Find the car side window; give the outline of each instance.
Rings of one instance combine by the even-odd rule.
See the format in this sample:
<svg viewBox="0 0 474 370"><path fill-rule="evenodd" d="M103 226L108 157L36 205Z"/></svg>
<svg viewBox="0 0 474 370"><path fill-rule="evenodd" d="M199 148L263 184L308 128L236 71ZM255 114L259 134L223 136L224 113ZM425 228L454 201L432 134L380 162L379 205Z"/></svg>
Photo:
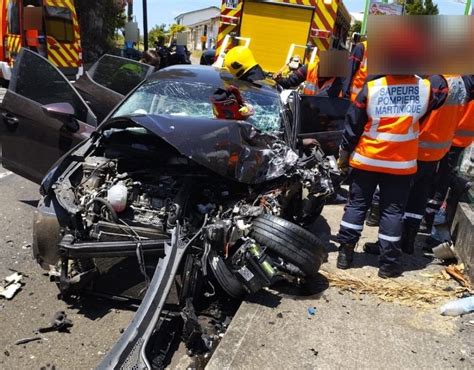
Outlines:
<svg viewBox="0 0 474 370"><path fill-rule="evenodd" d="M104 55L88 72L92 80L101 85L122 95L126 95L145 79L152 66L128 59L110 55Z"/></svg>
<svg viewBox="0 0 474 370"><path fill-rule="evenodd" d="M16 61L9 89L20 95L43 105L54 103L69 103L74 107L76 118L83 122L88 122L88 109L85 103L63 75L48 61L37 54L24 50Z"/></svg>

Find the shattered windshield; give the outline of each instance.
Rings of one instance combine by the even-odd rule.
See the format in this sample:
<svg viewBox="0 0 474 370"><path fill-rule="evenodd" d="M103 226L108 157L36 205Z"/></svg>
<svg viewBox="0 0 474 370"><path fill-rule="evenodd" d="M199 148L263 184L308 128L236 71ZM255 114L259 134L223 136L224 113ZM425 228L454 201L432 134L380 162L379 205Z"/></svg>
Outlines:
<svg viewBox="0 0 474 370"><path fill-rule="evenodd" d="M205 83L161 80L147 83L142 86L124 102L124 103L115 113L112 117L141 114L180 116L195 118L201 118L212 119L214 116L210 96L215 92L216 87ZM254 107L255 113L247 121L259 129L265 132L273 132L281 130L280 101L277 94L273 95L255 90L245 90L240 92L245 101Z"/></svg>

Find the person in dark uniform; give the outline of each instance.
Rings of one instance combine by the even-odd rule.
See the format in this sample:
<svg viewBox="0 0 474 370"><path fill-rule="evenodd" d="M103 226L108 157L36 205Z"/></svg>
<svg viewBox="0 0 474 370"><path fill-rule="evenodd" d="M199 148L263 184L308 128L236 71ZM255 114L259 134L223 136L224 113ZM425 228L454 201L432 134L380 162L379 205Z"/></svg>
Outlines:
<svg viewBox="0 0 474 370"><path fill-rule="evenodd" d="M340 95L343 85L342 79L338 77L334 78L318 78L316 84L317 85L315 93L310 95L324 96L331 97L337 97ZM306 81L308 81L308 66L309 65L305 64L285 78L276 78L275 80L282 88L287 89L292 89L296 88Z"/></svg>
<svg viewBox="0 0 474 370"><path fill-rule="evenodd" d="M379 231L380 265L378 275L383 278L396 277L401 275L400 258L401 254L402 222L405 206L408 198L413 177L417 170L418 140L418 122L427 112L440 107L446 95L432 87L429 81L416 76L388 75L374 78L364 84L361 91L347 113L338 164L342 172L348 173L350 168L351 187L349 199L337 238L340 244L337 267L345 270L352 265L355 247L362 232L367 211L371 205L376 186L380 187L380 227Z"/></svg>

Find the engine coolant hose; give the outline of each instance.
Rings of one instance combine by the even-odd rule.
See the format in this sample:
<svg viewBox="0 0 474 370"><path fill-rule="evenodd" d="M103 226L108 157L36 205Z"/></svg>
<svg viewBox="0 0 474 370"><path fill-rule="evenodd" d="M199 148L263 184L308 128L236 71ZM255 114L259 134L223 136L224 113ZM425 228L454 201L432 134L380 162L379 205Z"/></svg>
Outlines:
<svg viewBox="0 0 474 370"><path fill-rule="evenodd" d="M106 199L98 197L97 197L93 199L94 204L96 202L97 202L105 206L109 212L112 219L115 223L119 223L119 219L116 212L112 206Z"/></svg>

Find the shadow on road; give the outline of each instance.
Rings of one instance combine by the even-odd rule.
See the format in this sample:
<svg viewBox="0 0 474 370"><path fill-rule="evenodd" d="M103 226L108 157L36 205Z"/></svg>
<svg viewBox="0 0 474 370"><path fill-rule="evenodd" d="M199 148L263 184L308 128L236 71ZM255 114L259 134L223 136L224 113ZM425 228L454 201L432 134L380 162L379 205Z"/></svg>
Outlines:
<svg viewBox="0 0 474 370"><path fill-rule="evenodd" d="M337 251L337 246L333 242L335 238L331 235L331 228L324 216L320 216L310 227L309 230L321 240L325 245L327 253Z"/></svg>
<svg viewBox="0 0 474 370"><path fill-rule="evenodd" d="M37 208L39 201L40 200L20 200L21 203L28 205L32 207Z"/></svg>

